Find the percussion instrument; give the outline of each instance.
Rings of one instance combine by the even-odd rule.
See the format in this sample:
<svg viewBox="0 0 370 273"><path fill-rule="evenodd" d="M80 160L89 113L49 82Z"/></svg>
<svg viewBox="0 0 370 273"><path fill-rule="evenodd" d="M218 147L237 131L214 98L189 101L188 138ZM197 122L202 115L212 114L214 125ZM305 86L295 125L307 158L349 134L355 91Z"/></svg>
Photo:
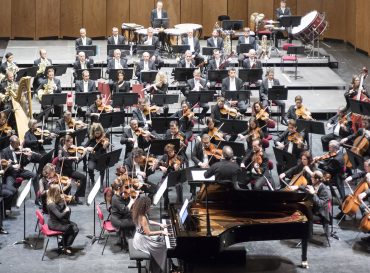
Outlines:
<svg viewBox="0 0 370 273"><path fill-rule="evenodd" d="M121 30L122 30L122 34L126 39L127 41L132 42L136 42L137 40L137 36L135 32L137 30L145 28L141 25L140 25L133 23L122 23Z"/></svg>
<svg viewBox="0 0 370 273"><path fill-rule="evenodd" d="M138 42L143 41L144 37L147 36L147 28L143 28L141 29L135 30L135 35ZM159 31L155 29L153 29L153 33L154 35L158 35Z"/></svg>
<svg viewBox="0 0 370 273"><path fill-rule="evenodd" d="M177 29L184 29L186 31L190 29L194 30L193 31L193 36L199 39L202 35L202 25L198 24L188 23L184 23L182 24L178 24L174 26Z"/></svg>
<svg viewBox="0 0 370 273"><path fill-rule="evenodd" d="M293 26L292 32L293 36L294 36L300 40L305 44L311 44L314 42L315 38L322 34L326 29L328 25L328 23L325 19L325 14L322 14L315 10L314 10L302 17L300 26L294 27Z"/></svg>
<svg viewBox="0 0 370 273"><path fill-rule="evenodd" d="M279 24L279 21L269 20L264 20L264 22L263 20L264 24L268 24L271 25L275 24Z"/></svg>
<svg viewBox="0 0 370 273"><path fill-rule="evenodd" d="M181 44L181 36L185 34L186 34L186 30L184 29L168 28L170 29L165 29L164 32L166 33L167 37L167 42L170 46L174 45L178 45Z"/></svg>

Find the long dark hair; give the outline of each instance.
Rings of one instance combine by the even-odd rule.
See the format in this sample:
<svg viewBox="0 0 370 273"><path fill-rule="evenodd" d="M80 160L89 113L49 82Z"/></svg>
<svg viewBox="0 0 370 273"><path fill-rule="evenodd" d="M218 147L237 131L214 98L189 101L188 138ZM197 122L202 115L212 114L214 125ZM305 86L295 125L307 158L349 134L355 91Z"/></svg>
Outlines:
<svg viewBox="0 0 370 273"><path fill-rule="evenodd" d="M144 196L137 199L133 205L132 210L132 218L134 223L138 226L139 224L139 219L141 216L145 216L149 210L151 205L151 199L148 197Z"/></svg>

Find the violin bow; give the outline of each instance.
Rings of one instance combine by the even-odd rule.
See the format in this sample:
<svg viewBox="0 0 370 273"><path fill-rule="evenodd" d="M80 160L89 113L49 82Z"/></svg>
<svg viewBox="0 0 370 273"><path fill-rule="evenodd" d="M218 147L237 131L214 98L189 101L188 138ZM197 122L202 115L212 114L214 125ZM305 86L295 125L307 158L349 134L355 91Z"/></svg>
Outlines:
<svg viewBox="0 0 370 273"><path fill-rule="evenodd" d="M43 136L44 132L43 133L45 121L45 115L43 115L42 125L41 130L41 138L39 139L43 140Z"/></svg>
<svg viewBox="0 0 370 273"><path fill-rule="evenodd" d="M65 157L64 156L62 160L60 172L58 178L58 182L61 192L62 195L63 193L63 199L66 207L67 205L67 204L63 190L63 188L61 182L62 171L63 169Z"/></svg>
<svg viewBox="0 0 370 273"><path fill-rule="evenodd" d="M147 169L148 164L148 160L151 146L151 143L148 149L148 151L146 157L146 161L144 169L145 174Z"/></svg>
<svg viewBox="0 0 370 273"><path fill-rule="evenodd" d="M214 157L215 153L212 153L211 157L209 158L207 164L209 165L210 162L213 157ZM221 140L215 148L215 150L218 149L219 146L221 142Z"/></svg>
<svg viewBox="0 0 370 273"><path fill-rule="evenodd" d="M219 128L215 127L217 130L218 133L224 124L224 121L220 126ZM212 140L215 136L215 134L213 134L213 136L209 139Z"/></svg>

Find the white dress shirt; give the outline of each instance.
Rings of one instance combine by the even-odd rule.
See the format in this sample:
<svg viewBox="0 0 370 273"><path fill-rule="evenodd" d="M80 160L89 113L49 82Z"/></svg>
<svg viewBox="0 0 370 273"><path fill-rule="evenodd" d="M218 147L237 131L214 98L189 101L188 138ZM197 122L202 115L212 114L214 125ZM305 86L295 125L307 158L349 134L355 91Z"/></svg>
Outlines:
<svg viewBox="0 0 370 273"><path fill-rule="evenodd" d="M144 71L148 71L149 69L149 62L148 61L144 61L144 65L143 69Z"/></svg>
<svg viewBox="0 0 370 273"><path fill-rule="evenodd" d="M273 80L269 81L271 80L268 80L268 87L269 89L273 87L271 86L274 86L274 84Z"/></svg>
<svg viewBox="0 0 370 273"><path fill-rule="evenodd" d="M232 91L237 91L236 86L235 78L229 78L230 80L229 90Z"/></svg>
<svg viewBox="0 0 370 273"><path fill-rule="evenodd" d="M85 47L86 43L86 36L85 38L81 38L82 42L82 46L83 44Z"/></svg>
<svg viewBox="0 0 370 273"><path fill-rule="evenodd" d="M121 66L120 60L115 59L115 67L114 65L115 69L123 69L122 64Z"/></svg>
<svg viewBox="0 0 370 273"><path fill-rule="evenodd" d="M118 43L118 36L113 36L114 40L114 44L117 45Z"/></svg>
<svg viewBox="0 0 370 273"><path fill-rule="evenodd" d="M83 81L83 92L86 93L88 92L88 81Z"/></svg>
<svg viewBox="0 0 370 273"><path fill-rule="evenodd" d="M213 46L218 47L217 42L217 37L215 37L213 38L214 44L215 45Z"/></svg>
<svg viewBox="0 0 370 273"><path fill-rule="evenodd" d="M188 43L190 47L190 51L193 52L195 51L194 46L194 41L193 37L189 38L188 39Z"/></svg>
<svg viewBox="0 0 370 273"><path fill-rule="evenodd" d="M157 17L158 19L162 19L162 10L158 10L157 8Z"/></svg>

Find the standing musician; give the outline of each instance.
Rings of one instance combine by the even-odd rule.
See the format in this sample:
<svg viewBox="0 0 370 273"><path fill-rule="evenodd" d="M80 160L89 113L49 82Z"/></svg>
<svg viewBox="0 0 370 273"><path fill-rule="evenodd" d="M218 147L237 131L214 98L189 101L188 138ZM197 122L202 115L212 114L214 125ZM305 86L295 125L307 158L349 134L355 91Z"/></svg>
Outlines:
<svg viewBox="0 0 370 273"><path fill-rule="evenodd" d="M352 77L351 88L351 89L347 91L344 95L347 103L346 108L347 111L349 108L349 99L352 99L359 100L359 98L363 100L369 100L370 96L364 86L365 85L360 86L361 84L361 79L359 76L355 75Z"/></svg>
<svg viewBox="0 0 370 273"><path fill-rule="evenodd" d="M95 81L91 80L90 79L90 75L88 70L84 70L82 73L82 80L77 80L75 84L75 91L78 93L84 92L82 93L95 92L96 90L96 86Z"/></svg>
<svg viewBox="0 0 370 273"><path fill-rule="evenodd" d="M291 15L291 11L289 7L286 7L286 0L281 0L280 3L280 7L276 9L275 14L275 15L277 19L283 16L289 16Z"/></svg>
<svg viewBox="0 0 370 273"><path fill-rule="evenodd" d="M55 138L55 134L49 131L42 128L38 128L37 125L38 121L34 119L30 119L28 123L28 126L29 130L25 133L24 140L24 146L25 148L29 148L33 151L41 155L47 154L43 146L45 144L51 144L51 141L54 136ZM38 156L35 156L35 158L38 158L37 162L42 158Z"/></svg>
<svg viewBox="0 0 370 273"><path fill-rule="evenodd" d="M288 119L292 119L297 120L295 119L313 120L313 119L310 112L308 110L302 103L303 102L303 98L299 95L298 94L295 98L295 105L290 106L288 110L286 118Z"/></svg>
<svg viewBox="0 0 370 273"><path fill-rule="evenodd" d="M236 70L233 66L228 72L228 77L224 78L222 81L222 90L223 92L228 91L239 91L244 89L244 85L242 79L236 77ZM247 109L247 105L246 101L233 101L231 102L232 106L238 105L237 106L241 114L245 114L245 113Z"/></svg>
<svg viewBox="0 0 370 273"><path fill-rule="evenodd" d="M190 46L190 50L192 54L192 58L194 59L196 64L199 64L205 59L201 56L200 51L200 44L198 38L192 36L194 35L194 34L192 29L188 29L190 30L187 30L187 36L182 38L182 44L184 45L188 45Z"/></svg>
<svg viewBox="0 0 370 273"><path fill-rule="evenodd" d="M279 80L274 78L274 72L271 68L266 74L267 77L263 80L260 89L260 100L262 103L262 105L265 109L265 107L269 106L270 103L268 99L268 95L269 89L273 87L274 86L280 86L280 84ZM281 100L275 100L271 102L273 103L280 107L281 113L281 122L283 125L287 125L287 121L285 117L285 102Z"/></svg>
<svg viewBox="0 0 370 273"><path fill-rule="evenodd" d="M252 143L252 150L244 158L241 163L240 168L247 170L247 177L246 182L249 183L253 179L255 180L255 184L251 187L258 190L262 190L263 185L267 183L270 190L273 190L275 187L273 179L270 174L269 169L269 160L266 156L264 152L262 147L262 143L260 139L255 139Z"/></svg>
<svg viewBox="0 0 370 273"><path fill-rule="evenodd" d="M151 11L151 25L153 28L157 28L161 27L166 28L168 27L167 24L162 26L156 24L155 19L168 19L168 15L166 10L163 9L163 2L161 1L157 1L156 8Z"/></svg>
<svg viewBox="0 0 370 273"><path fill-rule="evenodd" d="M64 136L64 144L58 152L58 158L57 169L63 176L67 176L72 178L76 181L77 185L77 189L75 193L74 198L76 204L83 204L79 199L85 197L86 185L86 176L78 171L74 170L74 163L79 162L87 154L85 149L82 154L78 154L77 147L73 145L73 138L69 135Z"/></svg>
<svg viewBox="0 0 370 273"><path fill-rule="evenodd" d="M189 50L187 50L184 55L184 58L178 61L177 67L184 68L194 68L195 66L195 62L192 56L192 52Z"/></svg>
<svg viewBox="0 0 370 273"><path fill-rule="evenodd" d="M217 145L219 142L219 141L223 140L224 142L224 135L220 130L220 128L217 128L215 125L216 122L215 121L212 117L208 117L206 120L206 127L202 129L201 133L200 134L201 136L205 134L208 134L210 137L210 142ZM201 140L199 137L199 141Z"/></svg>
<svg viewBox="0 0 370 273"><path fill-rule="evenodd" d="M150 55L149 52L145 52L142 54L142 58L137 66L136 73L136 75L140 80L141 83L141 71L147 71L156 70L156 67L154 62L150 59Z"/></svg>
<svg viewBox="0 0 370 273"><path fill-rule="evenodd" d="M77 56L78 58L78 60L74 62L73 67L73 75L76 82L78 76L77 74L77 71L83 69L88 69L93 68L93 59L87 57L85 53L86 52L80 51Z"/></svg>
<svg viewBox="0 0 370 273"><path fill-rule="evenodd" d="M328 151L329 146L329 142L332 140L337 140L339 141L344 138L347 137L353 133L352 126L352 122L349 116L346 112L346 108L344 107L339 107L337 111L337 114L328 120L327 125L326 125L328 129L333 129L333 132L325 135L321 137L322 147L323 147L323 151Z"/></svg>
<svg viewBox="0 0 370 273"><path fill-rule="evenodd" d="M110 69L121 69L128 68L127 61L128 60L124 57L121 57L121 50L119 49L115 49L113 54L113 58L107 62L107 70L106 72L109 76Z"/></svg>
<svg viewBox="0 0 370 273"><path fill-rule="evenodd" d="M62 248L63 253L67 255L73 255L72 249L71 247L79 231L76 223L70 221L71 209L67 206L59 185L55 184L51 184L47 194L47 207L49 216L48 225L50 229L63 232L62 236L62 240L58 246Z"/></svg>
<svg viewBox="0 0 370 273"><path fill-rule="evenodd" d="M188 140L192 137L193 133L192 129L194 125L193 122L194 117L194 113L191 110L190 106L188 102L184 100L184 101L181 102L181 108L183 108L172 115L170 117L179 118L179 123L181 132L185 135L186 139L187 140Z"/></svg>
<svg viewBox="0 0 370 273"><path fill-rule="evenodd" d="M14 54L10 52L9 52L5 54L5 58L6 60L5 62L1 64L0 69L0 73L4 74L4 75L8 72L12 72L15 78L19 70L19 68L15 62L14 61Z"/></svg>
<svg viewBox="0 0 370 273"><path fill-rule="evenodd" d="M125 43L125 37L121 35L119 35L119 32L117 27L113 27L112 30L112 36L108 37L107 42L110 45L124 45Z"/></svg>
<svg viewBox="0 0 370 273"><path fill-rule="evenodd" d="M89 130L89 137L87 141L84 146L89 151L88 160L88 170L90 181L93 186L95 182L95 178L94 171L96 169L98 160L102 155L106 153L110 145L109 138L108 134L106 134L101 124L99 123L93 123ZM104 176L105 170L100 171L100 176L101 186L105 185L104 184Z"/></svg>
<svg viewBox="0 0 370 273"><path fill-rule="evenodd" d="M86 36L86 30L85 28L81 28L80 31L80 38L77 38L75 41L75 45L76 51L79 46L93 45L92 44L92 39Z"/></svg>
<svg viewBox="0 0 370 273"><path fill-rule="evenodd" d="M37 73L33 83L33 90L36 90L39 86L42 80L43 80L46 78L45 73L46 66L47 67L52 65L52 60L48 58L47 57L47 53L45 49L40 49L39 52L40 58L34 60L34 64L33 65L38 67Z"/></svg>
<svg viewBox="0 0 370 273"><path fill-rule="evenodd" d="M300 156L300 161L299 159L298 164L283 172L279 175L280 180L284 180L285 178L289 178L291 182L288 189L292 190L291 186L302 185L310 185L312 184L311 179L314 173L315 169L315 165L310 152L308 151L303 151ZM285 183L281 183L280 182L281 188L285 188L286 184Z"/></svg>
<svg viewBox="0 0 370 273"><path fill-rule="evenodd" d="M151 60L155 63L156 67L158 70L164 65L164 61L163 60L160 56L159 53L160 47L160 43L159 38L153 35L154 33L154 31L152 27L149 27L147 30L147 35L144 39L142 43L143 45L154 46L155 48L155 50L153 56L152 55Z"/></svg>
<svg viewBox="0 0 370 273"><path fill-rule="evenodd" d="M222 38L220 36L219 38L219 33L217 29L214 29L212 32L212 37L208 38L207 41L207 47L213 47L217 48L222 51L224 47L224 42Z"/></svg>
<svg viewBox="0 0 370 273"><path fill-rule="evenodd" d="M244 30L244 35L239 37L238 40L238 45L243 44L249 44L251 45L253 49L257 50L257 42L255 38L251 36L250 35L250 31L251 31L249 27L245 27ZM249 54L247 53L240 53L238 59L239 63L248 58L249 58Z"/></svg>
<svg viewBox="0 0 370 273"><path fill-rule="evenodd" d="M250 117L249 123L247 131L238 134L238 138L243 141L245 140L247 144L248 150L252 150L252 144L253 140L258 139L262 140L262 146L263 148L267 148L269 147L269 143L268 139L264 138L263 128L258 127L258 125L257 121L254 117Z"/></svg>
<svg viewBox="0 0 370 273"><path fill-rule="evenodd" d="M129 93L130 91L130 80L125 80L125 75L123 70L118 70L117 73L117 82L115 82L113 86L112 93L121 92L125 93Z"/></svg>
<svg viewBox="0 0 370 273"><path fill-rule="evenodd" d="M255 49L250 49L248 53L249 58L245 58L242 63L242 67L248 69L257 69L262 68L262 63L259 59L258 61L256 51Z"/></svg>
<svg viewBox="0 0 370 273"><path fill-rule="evenodd" d="M142 149L146 147L150 138L150 133L146 131L143 130L138 124L138 120L133 118L130 122L130 127L128 128L124 128L123 134L122 134L120 142L123 146L124 143L126 147L125 152L125 158L127 158L134 148L142 148Z"/></svg>

